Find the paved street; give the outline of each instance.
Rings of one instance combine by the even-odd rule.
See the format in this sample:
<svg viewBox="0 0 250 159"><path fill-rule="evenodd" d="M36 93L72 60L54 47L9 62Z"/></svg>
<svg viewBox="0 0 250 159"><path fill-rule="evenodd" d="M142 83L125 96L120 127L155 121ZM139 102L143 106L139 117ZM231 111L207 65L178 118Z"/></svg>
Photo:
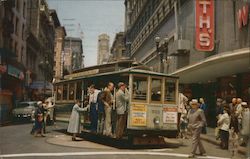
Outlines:
<svg viewBox="0 0 250 159"><path fill-rule="evenodd" d="M148 147L137 149L119 149L117 148L90 142L91 141L80 140L76 142L72 142L70 136L64 133L67 125L64 123L57 123L57 125L48 127L48 132L45 138L38 137L34 137L29 134L32 125L30 124L13 125L2 127L0 129L0 138L1 154L0 158L21 158L19 159L34 158L38 159L45 158L64 158L62 159L72 158L76 159L81 158L86 158L117 159L115 158L124 159L130 159L139 158L148 159L153 157L162 158L187 158L190 148L190 140L180 140L180 142L183 142L183 145L177 148L169 148L151 149ZM216 146L206 142L204 142L207 152L208 156L199 158L230 158L230 155L228 151L222 150ZM236 158L244 158L243 156L239 156Z"/></svg>

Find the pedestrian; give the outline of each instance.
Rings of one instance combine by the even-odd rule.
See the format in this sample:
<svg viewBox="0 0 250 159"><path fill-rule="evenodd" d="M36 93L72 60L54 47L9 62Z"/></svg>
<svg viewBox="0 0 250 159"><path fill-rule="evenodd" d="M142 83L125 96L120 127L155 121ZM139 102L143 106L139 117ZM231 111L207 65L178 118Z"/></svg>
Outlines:
<svg viewBox="0 0 250 159"><path fill-rule="evenodd" d="M38 107L35 112L35 121L34 132L34 136L37 137L39 133L42 136L40 137L45 137L44 134L43 128L43 124L44 118L43 120L44 115L44 111L46 110L44 110L42 101L38 101L37 103Z"/></svg>
<svg viewBox="0 0 250 159"><path fill-rule="evenodd" d="M91 132L96 133L97 131L98 115L97 111L98 107L97 102L98 95L101 91L96 89L95 87L96 86L92 84L89 88L90 92L89 98L90 112L90 119L91 123L90 128L91 126Z"/></svg>
<svg viewBox="0 0 250 159"><path fill-rule="evenodd" d="M239 147L238 140L238 136L233 127L229 130L229 150L231 153L232 159L238 152L238 145Z"/></svg>
<svg viewBox="0 0 250 159"><path fill-rule="evenodd" d="M109 82L107 86L104 90L102 98L104 105L105 115L105 119L104 130L103 134L107 136L112 136L112 131L111 118L111 114L113 102L114 96L113 98L112 92L114 89L114 84L111 82Z"/></svg>
<svg viewBox="0 0 250 159"><path fill-rule="evenodd" d="M116 131L116 138L121 139L123 135L123 132L125 128L127 116L127 111L129 99L129 93L126 87L125 83L121 82L117 84L119 89L116 94L116 110L117 114Z"/></svg>
<svg viewBox="0 0 250 159"><path fill-rule="evenodd" d="M72 109L72 112L70 118L68 127L67 132L74 134L72 136L72 141L76 141L76 135L81 132L80 127L80 116L79 112L84 111L86 111L86 108L81 108L80 105L80 100L76 100L75 104Z"/></svg>
<svg viewBox="0 0 250 159"><path fill-rule="evenodd" d="M102 98L103 98L104 93L102 90L98 95L97 99L98 109L98 118L97 129L97 133L101 134L103 133L104 125L105 118L104 105Z"/></svg>
<svg viewBox="0 0 250 159"><path fill-rule="evenodd" d="M207 105L205 103L204 99L202 98L199 99L200 105L200 109L202 109L205 115L206 118L207 116ZM207 132L206 127L208 126L204 125L204 127L202 129L202 134L206 134Z"/></svg>
<svg viewBox="0 0 250 159"><path fill-rule="evenodd" d="M247 157L249 157L250 158L250 111L249 106L246 102L242 102L242 108L243 106L242 115L242 128L241 133L243 140L243 144L241 145L246 146L247 146L247 148L249 151L247 153Z"/></svg>
<svg viewBox="0 0 250 159"><path fill-rule="evenodd" d="M228 149L229 132L230 122L230 118L228 112L229 110L226 108L224 108L223 113L219 118L218 123L217 121L217 125L221 128L219 129L220 133L219 131L221 142L221 144L220 145L222 149Z"/></svg>
<svg viewBox="0 0 250 159"><path fill-rule="evenodd" d="M223 114L223 108L222 104L223 100L221 98L217 98L216 105L216 114L217 118L220 114Z"/></svg>
<svg viewBox="0 0 250 159"><path fill-rule="evenodd" d="M233 114L235 110L237 102L237 98L232 98L232 102L229 104L229 108L230 114Z"/></svg>
<svg viewBox="0 0 250 159"><path fill-rule="evenodd" d="M179 137L185 139L187 139L187 130L188 132L187 128L188 124L187 115L183 113L181 116L180 120L179 129L180 127L180 132Z"/></svg>
<svg viewBox="0 0 250 159"><path fill-rule="evenodd" d="M242 128L242 113L241 115L242 111L242 108L243 110L242 105L242 99L241 98L237 98L237 103L235 111L235 116L236 114L238 122L238 126L239 132L240 132Z"/></svg>
<svg viewBox="0 0 250 159"><path fill-rule="evenodd" d="M190 156L189 154L189 158L194 158L196 154L197 148L199 148L200 154L198 155L204 155L206 152L200 138L201 130L202 132L202 128L206 123L206 119L203 110L202 111L199 107L198 101L197 99L193 99L191 105L191 110L189 110L188 115L187 117L189 122L188 123L188 128L191 130L192 134L192 150Z"/></svg>

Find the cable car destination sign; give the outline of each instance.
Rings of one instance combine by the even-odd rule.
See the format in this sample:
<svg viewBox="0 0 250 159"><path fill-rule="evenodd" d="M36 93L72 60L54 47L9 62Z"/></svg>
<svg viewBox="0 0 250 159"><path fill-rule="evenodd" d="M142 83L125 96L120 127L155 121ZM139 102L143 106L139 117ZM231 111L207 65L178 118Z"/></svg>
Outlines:
<svg viewBox="0 0 250 159"><path fill-rule="evenodd" d="M214 25L214 0L196 0L196 15L195 19L196 29L196 45L195 43L196 50L201 51L213 51L214 47L214 30L215 32Z"/></svg>

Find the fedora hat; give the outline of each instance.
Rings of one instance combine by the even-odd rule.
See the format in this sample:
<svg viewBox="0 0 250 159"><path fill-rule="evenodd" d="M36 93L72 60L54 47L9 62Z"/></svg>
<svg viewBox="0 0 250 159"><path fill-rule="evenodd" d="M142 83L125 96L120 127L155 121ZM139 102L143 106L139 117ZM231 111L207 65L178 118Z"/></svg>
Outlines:
<svg viewBox="0 0 250 159"><path fill-rule="evenodd" d="M196 99L192 99L191 102L192 105L198 105L198 100Z"/></svg>

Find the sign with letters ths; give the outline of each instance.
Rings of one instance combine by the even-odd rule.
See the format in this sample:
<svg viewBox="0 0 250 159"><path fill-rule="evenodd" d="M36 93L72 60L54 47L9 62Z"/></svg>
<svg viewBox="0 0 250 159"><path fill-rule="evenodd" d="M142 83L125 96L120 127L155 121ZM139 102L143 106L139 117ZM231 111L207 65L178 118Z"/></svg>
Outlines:
<svg viewBox="0 0 250 159"><path fill-rule="evenodd" d="M197 50L200 51L213 51L214 47L214 30L215 32L214 25L214 0L196 0L196 16L195 20L196 26L196 43L195 45Z"/></svg>
<svg viewBox="0 0 250 159"><path fill-rule="evenodd" d="M133 106L132 104L131 111L131 125L134 126L146 126L147 122L146 121L147 108L146 105L140 104L134 104Z"/></svg>

